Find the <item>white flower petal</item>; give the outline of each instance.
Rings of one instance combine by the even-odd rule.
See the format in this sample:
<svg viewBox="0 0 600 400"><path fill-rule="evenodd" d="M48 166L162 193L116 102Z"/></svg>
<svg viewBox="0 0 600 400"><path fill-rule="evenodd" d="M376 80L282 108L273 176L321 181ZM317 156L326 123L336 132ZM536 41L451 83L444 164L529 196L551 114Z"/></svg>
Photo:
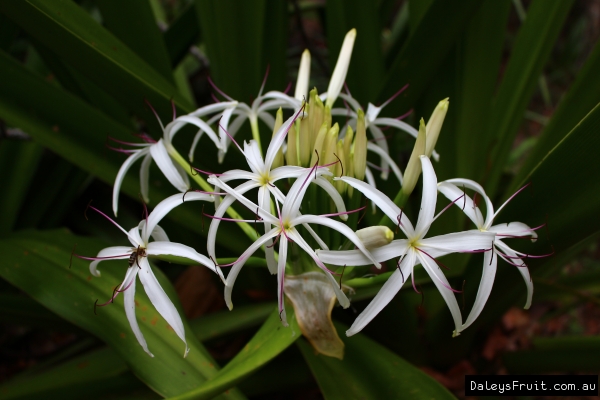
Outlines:
<svg viewBox="0 0 600 400"><path fill-rule="evenodd" d="M482 186L473 180L460 178L456 178L443 181L448 183L453 184L460 188L461 187L467 188L473 190L483 197L486 204L486 215L485 222L483 228L488 229L493 222L494 214L494 208L492 203Z"/></svg>
<svg viewBox="0 0 600 400"><path fill-rule="evenodd" d="M398 223L397 217L401 215L401 223L400 228L408 238L414 236L414 230L412 224L398 206L383 193L366 183L354 178L344 177L339 178L365 195L369 199L376 203L379 208L383 211L394 224Z"/></svg>
<svg viewBox="0 0 600 400"><path fill-rule="evenodd" d="M308 254L323 271L331 284L333 289L340 304L343 308L349 308L350 302L346 295L342 291L339 284L332 275L327 269L325 265L319 259L314 251L304 240L295 229L291 229L290 231L286 232L289 238L292 240Z"/></svg>
<svg viewBox="0 0 600 400"><path fill-rule="evenodd" d="M447 199L451 201L464 212L465 215L475 224L478 229L482 229L484 225L483 217L479 208L475 206L472 199L461 189L451 183L445 182L440 182L438 185L438 191L444 195Z"/></svg>
<svg viewBox="0 0 600 400"><path fill-rule="evenodd" d="M335 205L338 213L345 213L346 209L345 204L343 199L335 187L327 180L320 176L319 176L313 182L325 190ZM340 214L339 218L344 221L347 221L349 215L345 214Z"/></svg>
<svg viewBox="0 0 600 400"><path fill-rule="evenodd" d="M296 119L298 113L296 113L286 120L279 129L273 136L267 149L265 157L265 161L264 165L266 170L270 170L273 162L279 150L282 146L287 136L289 130Z"/></svg>
<svg viewBox="0 0 600 400"><path fill-rule="evenodd" d="M317 255L323 262L334 265L345 265L352 266L371 265L372 261L364 255L363 251L357 250L333 251L318 250ZM406 239L398 239L400 240L395 240L388 244L377 248L371 249L370 251L374 258L379 262L383 262L401 256L407 252L408 242Z"/></svg>
<svg viewBox="0 0 600 400"><path fill-rule="evenodd" d="M266 243L264 248L267 265L269 272L273 275L277 273L277 263L275 259L274 252L273 243L274 242L270 241ZM261 186L258 193L259 207L266 209L270 209L271 207L270 191L263 186ZM268 232L272 227L270 223L266 222L263 224L266 232Z"/></svg>
<svg viewBox="0 0 600 400"><path fill-rule="evenodd" d="M431 255L432 254L430 250L444 251L444 254L459 252L469 252L481 250L491 249L495 238L495 234L491 232L482 232L478 230L471 230L469 231L452 233L424 239L419 241L419 248Z"/></svg>
<svg viewBox="0 0 600 400"><path fill-rule="evenodd" d="M257 142L255 140L251 140L248 142L244 142L244 155L247 161L249 166L254 173L259 174L264 173L265 167L260 149Z"/></svg>
<svg viewBox="0 0 600 400"><path fill-rule="evenodd" d="M152 160L150 153L148 152L144 157L141 164L140 169L140 189L142 198L145 203L149 203L148 190L149 192L149 170Z"/></svg>
<svg viewBox="0 0 600 400"><path fill-rule="evenodd" d="M249 257L250 257L263 245L273 238L277 236L279 232L279 228L273 228L272 230L266 233L254 242L238 259L232 266L225 282L225 290L224 295L226 304L230 310L233 308L231 297L233 286L238 275L241 269ZM285 238L280 238L280 240L285 240Z"/></svg>
<svg viewBox="0 0 600 400"><path fill-rule="evenodd" d="M491 250L484 254L482 277L478 289L475 301L471 310L465 322L461 327L461 331L470 326L480 314L491 293L497 267L497 255Z"/></svg>
<svg viewBox="0 0 600 400"><path fill-rule="evenodd" d="M152 237L154 241L159 241L170 242L170 241L167 234L166 233L163 228L162 228L158 225L156 225L152 231L151 236Z"/></svg>
<svg viewBox="0 0 600 400"><path fill-rule="evenodd" d="M533 293L533 283L527 266L526 266L524 262L522 266L516 267L519 272L522 276L526 286L527 290L527 295L525 304L524 309L528 309L531 305ZM513 263L518 264L518 260L516 259L517 253L505 244L499 240L496 240L495 245L505 254L513 258L509 260Z"/></svg>
<svg viewBox="0 0 600 400"><path fill-rule="evenodd" d="M388 173L387 168L391 169L401 185L402 185L403 181L403 177L402 173L399 168L389 155L387 151L382 147L371 142L367 142L367 149L379 155L382 158L381 167L383 170L381 176L382 179L387 180Z"/></svg>
<svg viewBox="0 0 600 400"><path fill-rule="evenodd" d="M156 143L149 147L152 157L164 175L175 188L182 192L188 191L189 187L185 183L180 174L175 167L162 141L162 138Z"/></svg>
<svg viewBox="0 0 600 400"><path fill-rule="evenodd" d="M355 244L356 247L364 253L366 257L370 259L377 268L381 268L381 264L375 259L369 250L365 247L363 243L353 230L343 223L325 217L310 215L303 215L294 219L293 224L294 225L305 223L312 223L326 226L339 232L345 237Z"/></svg>
<svg viewBox="0 0 600 400"><path fill-rule="evenodd" d="M273 183L281 179L295 179L299 177L302 173L306 171L306 169L302 167L296 166L283 166L277 168L270 171L269 174L270 179Z"/></svg>
<svg viewBox="0 0 600 400"><path fill-rule="evenodd" d="M116 177L113 189L113 211L116 217L118 210L118 201L120 189L125 175L132 164L140 158L149 153L149 147L147 147L142 150L135 151L134 153L127 158L120 168Z"/></svg>
<svg viewBox="0 0 600 400"><path fill-rule="evenodd" d="M420 159L422 167L423 185L421 204L418 220L415 230L415 237L422 238L426 235L433 221L437 199L437 178L429 157L421 155Z"/></svg>
<svg viewBox="0 0 600 400"><path fill-rule="evenodd" d="M348 330L346 332L346 336L351 336L361 331L395 296L402 287L405 282L410 278L413 268L415 260L415 252L411 249L406 255L399 266L389 278L366 308L359 315Z"/></svg>
<svg viewBox="0 0 600 400"><path fill-rule="evenodd" d="M509 223L504 223L493 226L489 228L489 232L495 232L499 240L504 238L502 237L506 235L511 236L531 236L533 242L539 235L534 231L527 225L523 223L519 222L511 222Z"/></svg>
<svg viewBox="0 0 600 400"><path fill-rule="evenodd" d="M180 243L160 241L156 241L148 244L146 252L150 256L169 255L186 258L195 261L200 264L203 265L212 271L217 273L223 281L224 279L221 270L216 268L213 262L207 257L199 253L191 247Z"/></svg>
<svg viewBox="0 0 600 400"><path fill-rule="evenodd" d="M96 257L115 257L111 259L117 260L124 259L128 259L132 251L132 247L118 246L114 246L103 249L99 251ZM101 273L97 269L98 264L103 261L108 261L106 260L95 260L90 263L90 272L93 276L100 277Z"/></svg>
<svg viewBox="0 0 600 400"><path fill-rule="evenodd" d="M264 220L274 225L278 225L278 219L271 214L269 210L265 210L261 208L255 203L243 196L244 192L253 188L261 186L255 182L246 182L234 189L218 178L219 177L212 176L208 178L208 182L223 189L224 190L247 208L256 214Z"/></svg>
<svg viewBox="0 0 600 400"><path fill-rule="evenodd" d="M131 328L138 342L146 353L152 357L155 357L149 350L145 339L140 329L136 318L135 311L135 295L136 277L138 269L137 266L134 270L134 274L131 283L124 281L124 284L127 283L126 287L128 288L124 292L124 305L126 316L129 322Z"/></svg>
<svg viewBox="0 0 600 400"><path fill-rule="evenodd" d="M462 321L462 317L460 309L454 293L450 288L450 285L445 276L437 264L427 256L417 251L416 257L420 260L423 267L430 277L445 301L452 315L455 326L454 336L458 335L461 331Z"/></svg>
<svg viewBox="0 0 600 400"><path fill-rule="evenodd" d="M188 354L189 349L185 337L183 323L179 314L173 303L164 291L157 280L146 258L145 257L140 260L141 268L138 275L151 302L159 313L166 321L185 344L185 349L184 356Z"/></svg>
<svg viewBox="0 0 600 400"><path fill-rule="evenodd" d="M277 269L277 274L278 286L277 290L278 296L278 307L279 311L280 319L284 327L288 326L285 308L284 299L285 268L286 264L287 256L287 251L288 243L285 238L281 238L279 245L279 257Z"/></svg>
<svg viewBox="0 0 600 400"><path fill-rule="evenodd" d="M194 192L190 192L186 193L178 193L170 196L160 202L148 216L148 221L147 232L148 234L152 232L157 224L170 212L176 207L186 202L197 201L202 201L213 202L214 200L213 196L204 193ZM148 237L143 234L141 239L144 239L144 243L148 243Z"/></svg>

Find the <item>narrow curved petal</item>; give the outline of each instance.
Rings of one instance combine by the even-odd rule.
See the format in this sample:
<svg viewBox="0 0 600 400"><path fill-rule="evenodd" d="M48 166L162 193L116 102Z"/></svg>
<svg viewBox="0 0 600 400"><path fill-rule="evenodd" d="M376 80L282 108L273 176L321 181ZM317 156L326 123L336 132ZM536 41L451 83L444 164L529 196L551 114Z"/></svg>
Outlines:
<svg viewBox="0 0 600 400"><path fill-rule="evenodd" d="M478 229L482 229L484 226L484 221L480 209L474 205L473 201L463 190L451 183L445 182L440 182L438 185L438 191L460 208L467 217L475 224Z"/></svg>
<svg viewBox="0 0 600 400"><path fill-rule="evenodd" d="M365 169L365 179L368 184L374 189L376 189L376 182L373 174L371 170L368 165L367 165ZM375 214L377 206L375 202L371 201L371 203L372 213Z"/></svg>
<svg viewBox="0 0 600 400"><path fill-rule="evenodd" d="M428 231L433 221L437 199L437 178L429 157L421 155L420 159L422 167L423 187L420 212L415 230L415 236L422 239Z"/></svg>
<svg viewBox="0 0 600 400"><path fill-rule="evenodd" d="M295 179L299 177L306 169L302 167L296 166L283 166L275 169L271 170L269 174L270 178L273 183L281 179L285 179L290 178Z"/></svg>
<svg viewBox="0 0 600 400"><path fill-rule="evenodd" d="M224 102L220 102L204 106L189 114L189 115L200 118L211 114L220 112L227 108L234 108L238 105L238 101L226 101Z"/></svg>
<svg viewBox="0 0 600 400"><path fill-rule="evenodd" d="M149 203L148 191L149 189L149 169L152 161L152 157L149 152L144 156L140 169L140 190L142 198L145 203Z"/></svg>
<svg viewBox="0 0 600 400"><path fill-rule="evenodd" d="M312 223L326 226L339 232L345 237L355 244L356 247L364 253L366 257L370 259L377 268L381 268L381 264L375 259L369 250L365 247L363 243L353 230L346 225L340 222L324 217L309 215L303 215L293 220L294 225L305 223Z"/></svg>
<svg viewBox="0 0 600 400"><path fill-rule="evenodd" d="M264 161L265 169L270 171L273 162L279 150L282 146L284 142L288 132L297 117L297 113L296 113L286 120L279 129L273 136L269 145L267 149Z"/></svg>
<svg viewBox="0 0 600 400"><path fill-rule="evenodd" d="M119 260L122 259L128 259L132 251L132 247L120 246L115 246L103 249L99 251L96 257L111 257L111 259ZM107 261L105 260L95 260L90 263L90 272L93 276L100 277L101 273L97 269L98 264L102 261Z"/></svg>
<svg viewBox="0 0 600 400"><path fill-rule="evenodd" d="M118 208L118 201L120 189L125 175L131 166L140 158L149 153L149 148L147 147L142 150L136 151L131 155L127 158L120 168L116 177L115 182L113 188L113 211L115 216L117 216Z"/></svg>
<svg viewBox="0 0 600 400"><path fill-rule="evenodd" d="M219 179L224 182L228 182L234 180L242 179L249 180L258 180L260 175L256 173L251 172L238 169L230 170L224 173L219 175Z"/></svg>
<svg viewBox="0 0 600 400"><path fill-rule="evenodd" d="M160 285L153 272L146 258L142 258L140 262L141 268L138 275L151 302L159 313L166 321L185 344L184 358L186 356L189 350L185 337L184 327L180 315L172 302Z"/></svg>
<svg viewBox="0 0 600 400"><path fill-rule="evenodd" d="M178 193L170 196L160 202L148 216L148 221L147 232L151 233L159 222L170 212L176 207L186 202L195 201L202 201L213 202L214 200L213 196L204 193L194 192L189 192L187 193ZM149 242L147 236L143 237L145 243Z"/></svg>
<svg viewBox="0 0 600 400"><path fill-rule="evenodd" d="M217 148L220 148L221 146L219 139L217 135L214 131L206 122L199 118L189 115L184 115L176 119L176 123L173 126L168 135L171 142L176 132L187 123L194 125L199 128L206 133L213 142Z"/></svg>
<svg viewBox="0 0 600 400"><path fill-rule="evenodd" d="M273 244L272 240L265 244L264 248L267 265L269 272L273 275L277 273L277 263L275 259ZM269 190L264 187L266 186L260 186L258 193L259 207L266 209L271 209L271 203L270 194ZM263 224L266 233L273 227L270 223L266 222Z"/></svg>
<svg viewBox="0 0 600 400"><path fill-rule="evenodd" d="M383 170L381 177L382 179L387 180L387 176L388 174L387 170L388 166L391 169L401 185L402 185L403 181L403 177L402 173L399 168L389 155L387 151L381 146L368 141L367 145L367 149L379 155L382 160L381 167Z"/></svg>
<svg viewBox="0 0 600 400"><path fill-rule="evenodd" d="M417 252L416 256L420 260L423 267L428 274L445 301L453 317L455 328L454 336L458 335L461 331L462 321L462 317L460 309L454 293L450 288L450 285L445 276L439 267L435 262L425 255Z"/></svg>
<svg viewBox="0 0 600 400"><path fill-rule="evenodd" d="M523 262L523 266L516 267L519 272L522 276L526 286L527 290L527 296L525 305L523 309L528 309L531 305L533 293L533 283L527 266ZM495 244L503 253L513 258L511 259L516 261L514 257L517 257L517 253L501 241L497 240Z"/></svg>
<svg viewBox="0 0 600 400"><path fill-rule="evenodd" d="M291 229L291 230L287 232L288 237L292 240L308 254L323 271L331 284L333 289L340 304L343 308L349 308L350 302L346 295L342 291L339 284L332 275L327 269L325 265L319 259L314 251L304 240L298 233L295 229Z"/></svg>
<svg viewBox="0 0 600 400"><path fill-rule="evenodd" d="M226 150L227 146L226 147L228 136L227 134L228 130L229 122L234 111L236 107L230 107L225 109L220 119L219 124L218 133L219 131L220 145L216 146L223 150Z"/></svg>
<svg viewBox="0 0 600 400"><path fill-rule="evenodd" d="M265 172L265 168L264 163L260 149L257 142L255 140L251 140L248 142L244 142L244 155L251 170L256 174L260 174Z"/></svg>
<svg viewBox="0 0 600 400"><path fill-rule="evenodd" d="M278 307L279 311L280 319L284 327L288 326L285 308L284 299L285 268L286 265L288 241L282 238L279 244L279 258L277 267L278 295Z"/></svg>
<svg viewBox="0 0 600 400"><path fill-rule="evenodd" d="M145 247L147 243L146 241L142 240L142 238L140 235L139 231L139 226L143 224L146 221L141 221L138 227L133 228L131 229L127 232L126 233L130 242L134 248L141 247Z"/></svg>
<svg viewBox="0 0 600 400"><path fill-rule="evenodd" d="M186 258L194 261L206 267L219 275L222 280L224 280L222 273L209 258L199 253L191 247L178 243L172 242L156 241L148 244L147 249L147 255L152 256L169 255Z"/></svg>
<svg viewBox="0 0 600 400"><path fill-rule="evenodd" d="M411 250L406 255L399 266L389 278L366 308L362 311L350 327L346 332L346 336L351 336L361 331L395 296L402 287L405 282L409 279L413 270L415 259L415 252Z"/></svg>
<svg viewBox="0 0 600 400"><path fill-rule="evenodd" d="M145 339L140 329L136 318L135 311L135 301L136 277L138 269L139 268L135 268L135 274L131 283L128 288L124 292L124 305L126 316L134 335L143 349L149 356L154 357L154 356L149 350Z"/></svg>
<svg viewBox="0 0 600 400"><path fill-rule="evenodd" d="M168 236L162 227L156 225L152 231L151 236L152 237L154 241L159 241L170 242Z"/></svg>
<svg viewBox="0 0 600 400"><path fill-rule="evenodd" d="M345 213L346 209L345 204L343 199L335 187L327 180L319 176L316 180L312 181L326 191L329 196L334 203L336 207L338 213ZM338 215L343 221L347 221L349 215L345 214Z"/></svg>
<svg viewBox="0 0 600 400"><path fill-rule="evenodd" d="M458 187L464 187L473 190L477 193L482 196L486 204L486 215L485 222L483 228L488 229L493 222L494 216L494 208L492 203L482 186L473 180L461 178L456 178L443 181L455 185Z"/></svg>
<svg viewBox="0 0 600 400"><path fill-rule="evenodd" d="M261 208L255 203L243 196L242 190L249 190L253 188L261 186L255 182L246 182L234 189L218 178L219 177L212 176L208 180L208 182L223 189L224 190L251 211L258 214L262 219L274 225L278 225L278 219L271 214L269 210L265 210Z"/></svg>
<svg viewBox="0 0 600 400"><path fill-rule="evenodd" d="M323 262L334 265L345 265L352 266L371 265L372 261L359 250L332 251L324 250L318 250L317 255ZM406 253L409 246L408 240L404 239L398 239L400 240L395 240L388 244L377 248L371 249L370 251L374 258L379 262L383 262L400 256Z"/></svg>
<svg viewBox="0 0 600 400"><path fill-rule="evenodd" d="M484 253L484 257L482 276L474 304L465 322L461 327L461 331L470 326L480 314L491 293L497 267L497 256L494 251L489 251Z"/></svg>
<svg viewBox="0 0 600 400"><path fill-rule="evenodd" d="M364 182L354 178L343 177L339 178L362 193L379 207L390 220L396 224L398 223L397 216L401 216L400 222L401 220L400 228L408 238L414 236L414 231L413 226L406 216L394 202L387 197L384 193Z"/></svg>
<svg viewBox="0 0 600 400"><path fill-rule="evenodd" d="M233 308L231 297L233 286L238 275L241 269L249 257L250 257L263 245L279 234L279 228L274 228L266 233L254 242L238 259L232 266L225 282L225 289L224 296L226 304L230 310ZM282 237L281 240L285 240Z"/></svg>
<svg viewBox="0 0 600 400"><path fill-rule="evenodd" d="M495 238L495 234L491 232L482 232L478 230L471 230L469 231L452 233L424 239L419 241L419 247L431 255L430 249L438 250L439 255L442 251L446 254L461 252L469 252L481 250L491 249Z"/></svg>
<svg viewBox="0 0 600 400"><path fill-rule="evenodd" d="M161 139L156 143L149 147L152 157L169 182L179 191L184 192L190 188L185 183L172 161Z"/></svg>
<svg viewBox="0 0 600 400"><path fill-rule="evenodd" d="M531 236L533 242L538 236L537 232L533 231L529 226L523 223L519 222L512 222L510 223L504 223L493 226L489 228L489 232L495 232L499 239L501 239L505 236Z"/></svg>
<svg viewBox="0 0 600 400"><path fill-rule="evenodd" d="M305 223L301 224L309 233L315 240L320 247L324 250L329 250L329 248L327 245L318 235L310 226L309 224Z"/></svg>

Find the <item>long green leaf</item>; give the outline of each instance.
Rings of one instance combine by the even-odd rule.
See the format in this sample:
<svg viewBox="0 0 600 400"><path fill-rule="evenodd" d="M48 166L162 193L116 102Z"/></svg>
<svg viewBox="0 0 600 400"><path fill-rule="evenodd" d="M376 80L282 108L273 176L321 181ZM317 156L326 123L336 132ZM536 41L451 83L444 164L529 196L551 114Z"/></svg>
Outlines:
<svg viewBox="0 0 600 400"><path fill-rule="evenodd" d="M191 2L188 6L169 27L164 34L164 40L169 56L172 68L176 66L181 62L191 46L199 43L201 38L198 23L196 16L195 4Z"/></svg>
<svg viewBox="0 0 600 400"><path fill-rule="evenodd" d="M128 109L151 119L151 115L144 104L144 98L157 107L166 107L171 98L185 112L191 112L193 107L177 90L172 84L96 21L74 2L66 0L48 2L37 0L14 2L3 0L0 4L0 10L31 36L40 42L80 72L113 95Z"/></svg>
<svg viewBox="0 0 600 400"><path fill-rule="evenodd" d="M211 379L190 392L175 397L171 400L198 399L208 399L237 384L278 355L302 335L293 312L288 312L289 327L284 328L281 323L278 311L274 309L271 315L254 336L238 354L216 375Z"/></svg>
<svg viewBox="0 0 600 400"><path fill-rule="evenodd" d="M304 340L297 341L298 345L314 376L320 388L325 399L355 398L366 399L453 399L452 394L435 380L387 349L362 334L358 334L348 338L344 338L345 346L344 361L321 355L316 355L312 347ZM341 335L347 328L338 325L338 330Z"/></svg>
<svg viewBox="0 0 600 400"><path fill-rule="evenodd" d="M532 2L528 10L527 18L519 32L501 83L496 96L485 139L485 145L492 149L492 154L486 164L490 168L485 175L486 191L490 197L494 195L519 126L521 122L527 105L536 87L539 77L556 40L573 1L569 0L554 2L547 2L543 0L537 0Z"/></svg>
<svg viewBox="0 0 600 400"><path fill-rule="evenodd" d="M0 250L3 255L0 265L0 275L63 318L93 333L111 345L128 364L135 374L154 390L166 397L186 392L217 373L217 366L200 343L189 332L189 327L185 322L187 334L186 339L191 350L187 358L183 358L183 343L160 316L140 286L136 294L136 313L140 326L155 357L151 358L144 352L131 331L122 306L122 301L119 297L115 303L97 310L94 316L94 302L98 299L102 302L112 297L113 289L123 280L124 270L104 266L102 278L93 278L89 273L89 262L75 258L69 269L70 249L77 242L78 252L93 256L102 247L96 241L75 236L59 231L42 232L25 231L22 233L0 241ZM161 284L167 293L175 301L176 294L160 270L154 269ZM237 392L231 390L224 398L239 398Z"/></svg>

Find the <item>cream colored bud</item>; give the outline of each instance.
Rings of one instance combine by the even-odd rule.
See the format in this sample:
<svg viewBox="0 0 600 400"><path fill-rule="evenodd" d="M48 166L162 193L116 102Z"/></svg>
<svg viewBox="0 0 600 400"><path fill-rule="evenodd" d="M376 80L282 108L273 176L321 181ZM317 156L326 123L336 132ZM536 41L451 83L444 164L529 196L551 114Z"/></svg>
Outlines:
<svg viewBox="0 0 600 400"><path fill-rule="evenodd" d="M337 150L337 145L339 133L339 126L336 122L329 130L323 144L323 155L322 164L324 165L331 164L337 162L337 159L335 155ZM329 170L333 172L335 169L335 167L330 165Z"/></svg>
<svg viewBox="0 0 600 400"><path fill-rule="evenodd" d="M313 147L310 139L310 124L309 120L306 115L299 123L299 132L298 143L299 165L303 167L307 167L311 158L311 152Z"/></svg>
<svg viewBox="0 0 600 400"><path fill-rule="evenodd" d="M323 122L327 124L327 128L328 130L331 129L332 125L332 121L331 108L327 107L324 107Z"/></svg>
<svg viewBox="0 0 600 400"><path fill-rule="evenodd" d="M334 176L338 177L345 176L346 172L345 168L347 168L346 157L344 151L344 141L340 139L337 143L336 150L335 154L339 157L339 162L335 165ZM347 184L343 181L339 180L334 182L334 185L340 194L344 194L346 190Z"/></svg>
<svg viewBox="0 0 600 400"><path fill-rule="evenodd" d="M298 166L299 164L298 160L297 141L299 126L299 121L296 121L289 131L287 139L287 144L286 159L287 165L294 166Z"/></svg>
<svg viewBox="0 0 600 400"><path fill-rule="evenodd" d="M298 76L295 91L295 98L302 101L307 95L310 73L311 56L309 50L305 49L302 55L299 67Z"/></svg>
<svg viewBox="0 0 600 400"><path fill-rule="evenodd" d="M310 166L314 166L319 160L319 165L323 165L323 153L322 155L323 150L324 142L328 132L328 129L326 123L323 123L316 138L312 153Z"/></svg>
<svg viewBox="0 0 600 400"><path fill-rule="evenodd" d="M386 226L372 226L356 231L356 234L360 239L363 243L367 249L371 249L380 247L390 243L394 237L394 233Z"/></svg>
<svg viewBox="0 0 600 400"><path fill-rule="evenodd" d="M418 135L404 175L403 185L401 190L407 197L412 192L416 184L421 173L421 165L420 156L425 154L426 144L426 126L424 120L421 118Z"/></svg>
<svg viewBox="0 0 600 400"><path fill-rule="evenodd" d="M332 106L339 95L344 84L346 77L349 65L356 36L356 29L352 29L346 34L329 84L327 95L326 105L330 107Z"/></svg>
<svg viewBox="0 0 600 400"><path fill-rule="evenodd" d="M353 146L350 151L350 153L347 159L348 160L347 165L347 172L346 170L344 171L346 176L349 177L354 177L354 164L353 160L354 156ZM352 186L348 185L346 190L349 197L352 198L353 193L354 189Z"/></svg>
<svg viewBox="0 0 600 400"><path fill-rule="evenodd" d="M448 109L449 103L449 98L446 98L438 103L426 125L426 130L427 134L426 141L426 150L425 155L430 157L435 147Z"/></svg>
<svg viewBox="0 0 600 400"><path fill-rule="evenodd" d="M354 137L354 133L353 129L349 126L348 125L344 138L344 153L347 161L348 160L350 159L350 153Z"/></svg>
<svg viewBox="0 0 600 400"><path fill-rule="evenodd" d="M364 112L359 109L357 113L357 125L354 143L354 161L353 159L354 166L353 171L356 178L363 181L365 175L367 154L367 145L366 128Z"/></svg>
<svg viewBox="0 0 600 400"><path fill-rule="evenodd" d="M321 127L323 123L324 113L324 107L323 103L319 97L316 88L310 91L308 107L309 128L311 136L310 137L310 146L314 148L315 141Z"/></svg>
<svg viewBox="0 0 600 400"><path fill-rule="evenodd" d="M273 130L273 138L277 132L283 124L283 113L282 108L279 108L276 114L275 122ZM282 149L281 151L281 147L277 152L273 160L272 169L274 169L284 165L284 159Z"/></svg>

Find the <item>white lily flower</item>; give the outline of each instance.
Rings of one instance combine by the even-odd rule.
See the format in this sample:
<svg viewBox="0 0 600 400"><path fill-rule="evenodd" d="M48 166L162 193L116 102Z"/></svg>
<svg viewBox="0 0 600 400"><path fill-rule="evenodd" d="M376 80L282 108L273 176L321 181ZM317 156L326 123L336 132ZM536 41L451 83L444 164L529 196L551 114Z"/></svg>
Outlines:
<svg viewBox="0 0 600 400"><path fill-rule="evenodd" d="M495 234L476 231L453 233L430 238L425 237L434 219L437 196L437 179L429 157L421 156L423 175L423 191L420 210L416 227L414 227L399 207L383 193L364 182L351 178L342 177L341 179L362 193L371 200L393 221L397 224L407 238L393 241L389 244L370 250L377 261L384 261L400 256L397 268L365 310L360 314L346 333L350 336L359 332L392 300L408 278L412 277L414 287L414 266L420 263L431 278L450 309L455 325L455 335L460 334L462 323L461 313L454 294L455 290L450 287L435 258L455 252L478 252L490 248ZM323 262L335 265L367 265L372 262L357 250L349 251L317 251L318 256Z"/></svg>
<svg viewBox="0 0 600 400"><path fill-rule="evenodd" d="M304 167L292 166L284 166L273 169L271 168L279 149L282 145L288 132L299 114L299 112L287 120L274 135L270 143L264 161L256 142L252 140L244 143L244 149L239 149L247 160L250 171L236 170L231 170L217 176L221 182L227 182L242 179L247 181L235 188L241 196L251 189L258 188L258 207L265 210L270 210L272 197L279 203L283 203L285 196L274 183L282 179L296 179L307 171ZM220 220L236 198L228 194L220 203L216 210L208 232L207 243L208 254L216 259L215 251L216 235ZM314 182L325 190L330 196L336 205L342 219L347 220L345 205L342 198L332 184L321 176L325 173L324 169L318 169L315 174L316 178ZM274 256L274 250L270 240L264 246L268 268L272 275L277 273L277 266ZM271 229L271 224L265 220L264 227L266 232ZM221 186L216 185L216 191Z"/></svg>
<svg viewBox="0 0 600 400"><path fill-rule="evenodd" d="M374 264L380 268L380 265L371 255L360 239L349 227L342 223L331 219L326 216L312 215L302 215L299 210L303 198L310 183L317 180L315 174L317 167L310 169L305 169L291 187L284 201L278 216L274 216L269 210L261 207L244 197L242 191L237 188L232 188L217 177L213 176L207 181L224 190L267 223L274 227L256 240L233 264L225 282L225 300L228 307L232 309L231 295L233 286L238 274L246 261L259 248L275 238L279 238L279 254L277 266L278 284L278 299L280 314L283 325L287 326L286 315L283 300L283 293L288 245L288 241L293 241L307 253L323 271L331 284L341 305L346 309L349 305L349 300L340 288L338 283L327 268L297 230L296 226L301 225L316 224L325 226L336 230L353 242L359 250L363 251L366 257ZM309 230L320 245L325 246L322 240ZM324 167L322 174L331 174Z"/></svg>
<svg viewBox="0 0 600 400"><path fill-rule="evenodd" d="M534 229L521 222L515 222L492 225L497 215L504 207L520 190L512 196L495 212L491 201L481 186L473 180L457 178L438 183L438 191L453 202L457 206L461 208L465 214L476 226L479 231L495 233L494 244L494 251L486 253L484 257L482 277L473 307L461 329L464 329L472 324L481 312L490 295L497 267L497 255L511 265L516 266L522 276L527 288L527 298L524 308L528 309L531 305L533 292L533 285L529 271L523 259L529 255L512 249L502 241L509 238L530 236L532 241L536 240L538 236ZM473 190L483 197L486 205L486 215L485 219L473 199L464 193L464 187Z"/></svg>
<svg viewBox="0 0 600 400"><path fill-rule="evenodd" d="M89 260L93 260L90 265L90 271L93 276L100 277L100 272L97 268L100 261L129 259L129 267L122 283L108 302L99 306L108 305L114 301L118 293L124 292L124 303L126 315L134 335L146 353L153 357L149 350L145 339L139 327L135 314L135 293L136 277L139 277L150 300L156 309L185 344L185 356L189 351L185 337L183 323L177 310L158 282L148 261L148 257L155 256L177 256L197 262L218 273L223 277L212 261L205 256L200 254L190 247L182 244L170 242L165 232L157 223L175 207L186 201L214 201L212 196L202 193L191 192L186 194L175 194L160 202L148 216L146 220L142 220L138 226L127 231L106 215L94 207L90 207L108 219L116 226L127 235L132 247L124 246L116 246L103 249L94 257L85 257L77 255L77 257ZM149 242L151 236L155 241Z"/></svg>

